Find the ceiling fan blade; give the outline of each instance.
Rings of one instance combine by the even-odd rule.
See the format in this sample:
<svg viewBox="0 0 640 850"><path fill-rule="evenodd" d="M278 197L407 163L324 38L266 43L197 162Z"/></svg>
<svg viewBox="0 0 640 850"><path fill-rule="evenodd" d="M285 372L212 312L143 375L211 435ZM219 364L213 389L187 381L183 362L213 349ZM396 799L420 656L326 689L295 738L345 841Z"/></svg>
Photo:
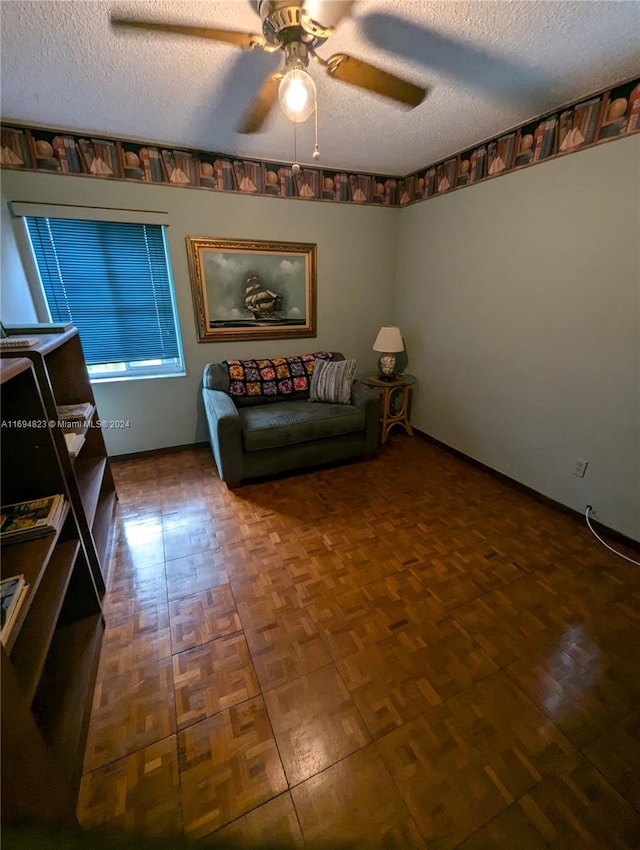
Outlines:
<svg viewBox="0 0 640 850"><path fill-rule="evenodd" d="M371 13L360 17L358 22L362 33L372 44L388 53L401 57L475 90L484 92L507 102L512 101L521 104L523 96L527 96L528 110L533 114L539 114L550 108L544 96L554 88L548 70L540 63L535 65L486 48L397 17L393 14Z"/></svg>
<svg viewBox="0 0 640 850"><path fill-rule="evenodd" d="M264 38L256 34L206 27L143 20L111 17L111 22L114 27L133 28L170 33L189 36L193 36L236 45L244 49L251 49L264 46Z"/></svg>
<svg viewBox="0 0 640 850"><path fill-rule="evenodd" d="M278 98L278 94L279 84L282 77L282 73L278 72L267 76L255 97L251 105L244 115L240 125L237 127L237 132L243 134L250 134L259 132Z"/></svg>
<svg viewBox="0 0 640 850"><path fill-rule="evenodd" d="M407 105L413 108L419 105L424 99L428 90L390 74L363 61L344 54L337 54L329 58L327 65L327 73L334 78L347 83L376 93Z"/></svg>

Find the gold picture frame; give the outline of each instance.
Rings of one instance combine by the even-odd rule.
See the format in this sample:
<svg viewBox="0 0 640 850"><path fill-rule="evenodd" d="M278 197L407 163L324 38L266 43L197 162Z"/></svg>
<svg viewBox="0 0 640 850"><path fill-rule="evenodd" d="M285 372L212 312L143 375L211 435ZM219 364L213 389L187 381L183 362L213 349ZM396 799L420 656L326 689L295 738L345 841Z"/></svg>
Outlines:
<svg viewBox="0 0 640 850"><path fill-rule="evenodd" d="M199 342L207 342L316 337L316 306L317 244L303 243L220 239L190 236L186 239L190 275Z"/></svg>

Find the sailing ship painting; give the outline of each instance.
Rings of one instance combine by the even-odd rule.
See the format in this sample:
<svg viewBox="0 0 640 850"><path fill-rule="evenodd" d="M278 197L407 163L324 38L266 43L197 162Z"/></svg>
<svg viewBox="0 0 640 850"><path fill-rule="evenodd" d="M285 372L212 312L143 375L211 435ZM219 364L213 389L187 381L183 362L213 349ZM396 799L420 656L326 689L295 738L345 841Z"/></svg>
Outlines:
<svg viewBox="0 0 640 850"><path fill-rule="evenodd" d="M247 277L245 285L244 296L244 307L253 315L255 319L272 319L277 318L280 322L281 316L283 299L281 294L263 286L258 275L252 274Z"/></svg>
<svg viewBox="0 0 640 850"><path fill-rule="evenodd" d="M217 240L187 236L188 251L200 341L229 340L315 336L316 245L304 243L281 243L233 240Z"/></svg>

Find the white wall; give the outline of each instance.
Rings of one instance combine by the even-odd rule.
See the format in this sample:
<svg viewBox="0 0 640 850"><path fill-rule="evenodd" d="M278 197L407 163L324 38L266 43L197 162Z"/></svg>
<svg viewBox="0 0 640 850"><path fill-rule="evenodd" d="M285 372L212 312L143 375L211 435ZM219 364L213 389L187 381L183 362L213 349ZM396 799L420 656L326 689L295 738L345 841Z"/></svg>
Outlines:
<svg viewBox="0 0 640 850"><path fill-rule="evenodd" d="M421 430L539 492L580 511L591 503L602 523L640 540L640 191L640 137L636 136L571 155L401 210L394 318L404 332L410 354L409 370L420 378L413 406L413 423ZM577 457L590 461L584 479L571 474Z"/></svg>
<svg viewBox="0 0 640 850"><path fill-rule="evenodd" d="M131 429L106 433L110 453L116 454L200 441L206 438L199 392L201 370L205 362L233 357L286 354L332 348L357 358L363 370L375 367L371 344L380 325L392 321L400 325L408 345L409 370L418 377L412 414L416 427L520 482L578 511L592 503L602 523L640 540L640 266L638 240L640 229L640 135L562 158L401 210L258 198L45 174L3 172L2 198L169 211L169 240L188 377L102 384L95 387L101 417L131 420ZM255 343L197 344L185 246L186 235L318 242L318 338ZM32 320L10 238L3 232L3 290L11 294L11 320ZM584 480L571 475L577 456L590 461ZM24 316L12 311L24 301Z"/></svg>
<svg viewBox="0 0 640 850"><path fill-rule="evenodd" d="M4 201L0 205L0 229L1 243L0 266L0 317L4 323L32 323L38 320L26 279L22 256L18 247L22 234L19 227L12 221L8 206ZM22 254L25 255L24 244Z"/></svg>
<svg viewBox="0 0 640 850"><path fill-rule="evenodd" d="M387 208L343 206L335 204L236 195L51 174L4 172L2 183L2 208L11 200L88 205L169 212L168 240L188 377L94 384L100 418L130 420L131 428L104 432L111 455L191 443L207 439L199 388L203 367L206 362L241 357L289 355L319 350L337 350L357 359L360 371L375 369L376 358L371 347L380 324L390 323L395 272L397 210ZM317 338L229 343L198 343L187 261L185 238L189 235L317 243L318 269L317 296ZM7 291L6 321L34 321L23 275L3 269L2 289ZM8 221L7 243L17 223Z"/></svg>

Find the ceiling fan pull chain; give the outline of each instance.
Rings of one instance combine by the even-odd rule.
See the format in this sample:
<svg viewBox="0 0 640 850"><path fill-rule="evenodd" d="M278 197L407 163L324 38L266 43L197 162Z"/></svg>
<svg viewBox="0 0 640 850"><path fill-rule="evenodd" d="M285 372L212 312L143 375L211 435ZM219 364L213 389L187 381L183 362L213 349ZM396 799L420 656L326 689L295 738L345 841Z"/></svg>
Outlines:
<svg viewBox="0 0 640 850"><path fill-rule="evenodd" d="M318 102L316 102L315 109L315 143L314 150L312 155L314 160L319 160L320 156L318 141Z"/></svg>
<svg viewBox="0 0 640 850"><path fill-rule="evenodd" d="M294 139L294 161L292 165L292 171L295 175L300 172L301 168L297 160L297 123L293 121Z"/></svg>

